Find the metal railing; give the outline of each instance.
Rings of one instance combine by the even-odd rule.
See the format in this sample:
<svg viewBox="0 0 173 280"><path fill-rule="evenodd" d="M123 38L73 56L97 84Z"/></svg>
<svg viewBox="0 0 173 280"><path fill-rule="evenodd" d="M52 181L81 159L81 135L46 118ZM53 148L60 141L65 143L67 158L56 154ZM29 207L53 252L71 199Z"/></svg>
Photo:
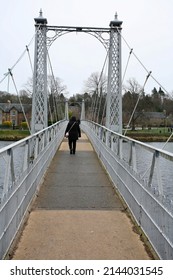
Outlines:
<svg viewBox="0 0 173 280"><path fill-rule="evenodd" d="M106 169L116 189L122 196L136 221L148 238L158 255L162 259L173 259L173 171L173 154L132 139L116 133L108 129L93 122L82 121L81 126L82 130L86 133L99 157Z"/></svg>
<svg viewBox="0 0 173 280"><path fill-rule="evenodd" d="M0 259L3 259L7 252L19 229L25 215L34 197L38 190L44 175L50 163L63 139L65 127L67 123L66 121L61 121L35 134L8 146L0 149Z"/></svg>

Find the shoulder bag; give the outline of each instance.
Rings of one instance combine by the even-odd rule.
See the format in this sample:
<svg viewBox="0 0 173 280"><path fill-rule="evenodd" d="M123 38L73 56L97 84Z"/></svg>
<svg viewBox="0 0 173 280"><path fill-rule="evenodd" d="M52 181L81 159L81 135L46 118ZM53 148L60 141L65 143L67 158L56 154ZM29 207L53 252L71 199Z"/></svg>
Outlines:
<svg viewBox="0 0 173 280"><path fill-rule="evenodd" d="M69 137L69 133L72 128L76 122L74 122L71 126L68 132L66 132L65 137L68 138Z"/></svg>

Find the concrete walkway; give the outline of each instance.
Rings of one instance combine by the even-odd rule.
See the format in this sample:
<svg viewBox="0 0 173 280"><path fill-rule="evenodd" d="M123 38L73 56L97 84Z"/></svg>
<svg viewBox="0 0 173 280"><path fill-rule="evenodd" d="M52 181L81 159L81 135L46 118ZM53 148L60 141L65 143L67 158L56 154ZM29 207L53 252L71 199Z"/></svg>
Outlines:
<svg viewBox="0 0 173 280"><path fill-rule="evenodd" d="M100 260L105 259L114 260L123 259L127 260L142 259L150 259L139 236L134 230L134 226L129 218L123 210L123 206L118 198L106 173L101 165L86 136L83 134L81 139L77 143L77 150L75 155L70 155L68 148L68 144L66 138L62 143L54 158L46 175L42 186L29 217L12 259L21 260L36 260L40 259L45 260L89 260L94 259Z"/></svg>

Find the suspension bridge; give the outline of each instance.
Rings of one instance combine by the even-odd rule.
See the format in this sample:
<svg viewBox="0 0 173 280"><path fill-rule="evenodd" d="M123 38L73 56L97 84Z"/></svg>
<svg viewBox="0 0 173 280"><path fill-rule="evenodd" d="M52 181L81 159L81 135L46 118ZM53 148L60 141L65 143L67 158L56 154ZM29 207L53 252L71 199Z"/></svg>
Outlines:
<svg viewBox="0 0 173 280"><path fill-rule="evenodd" d="M173 154L127 137L122 134L122 89L121 66L121 37L122 21L118 21L117 14L108 28L49 26L41 11L40 16L35 19L35 53L33 77L31 136L0 149L1 178L2 184L0 191L0 258L21 259L150 259L154 258L167 259L173 259L173 207L172 184L171 176L172 172ZM69 155L67 140L63 138L68 119L68 102L66 102L64 116L57 122L48 127L47 72L47 65L48 49L53 42L61 36L73 32L86 32L93 36L101 42L107 51L106 55L109 60L108 69L107 96L103 112L102 124L93 120L99 119L93 113L94 119L86 119L85 110L85 99L81 105L81 120L82 138L78 141L76 155ZM92 112L96 112L95 107L100 108L96 98L92 106ZM147 71L144 87L152 72ZM55 33L51 38L47 36L49 29ZM15 83L11 67L7 76L11 75ZM104 39L103 33L109 34L109 39Z"/></svg>

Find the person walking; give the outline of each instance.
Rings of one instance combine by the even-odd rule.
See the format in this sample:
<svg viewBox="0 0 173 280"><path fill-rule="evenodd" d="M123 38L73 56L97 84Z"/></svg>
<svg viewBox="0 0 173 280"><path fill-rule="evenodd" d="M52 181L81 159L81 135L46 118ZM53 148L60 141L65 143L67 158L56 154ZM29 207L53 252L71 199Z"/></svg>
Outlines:
<svg viewBox="0 0 173 280"><path fill-rule="evenodd" d="M67 125L65 132L65 136L68 137L68 142L70 151L70 154L75 154L76 150L76 141L77 141L80 136L81 138L81 132L79 124L79 122L77 121L75 116L72 116L68 124ZM68 136L67 135L68 133Z"/></svg>

